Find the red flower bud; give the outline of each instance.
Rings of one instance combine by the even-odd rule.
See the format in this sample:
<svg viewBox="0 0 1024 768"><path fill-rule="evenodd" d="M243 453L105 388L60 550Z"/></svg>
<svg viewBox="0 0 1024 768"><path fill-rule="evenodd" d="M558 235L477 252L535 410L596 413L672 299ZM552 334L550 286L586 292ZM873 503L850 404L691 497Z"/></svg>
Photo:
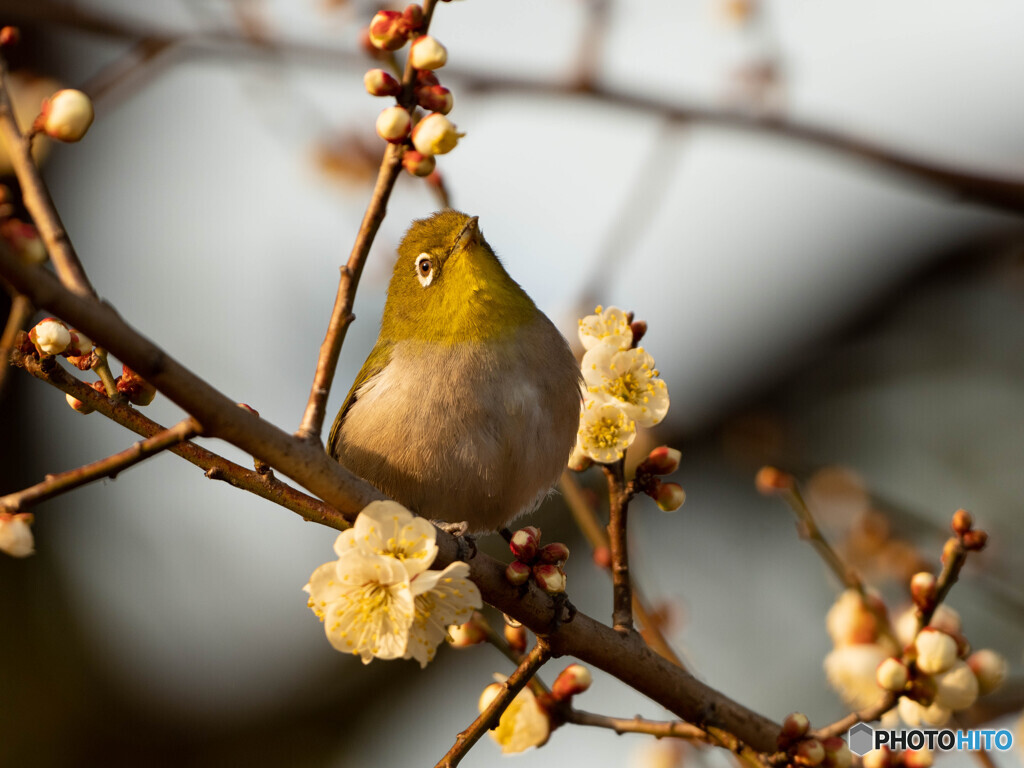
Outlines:
<svg viewBox="0 0 1024 768"><path fill-rule="evenodd" d="M532 563L536 558L538 553L540 537L539 530L534 527L527 527L517 531L513 534L509 544L511 552L517 559L526 563Z"/></svg>
<svg viewBox="0 0 1024 768"><path fill-rule="evenodd" d="M987 543L988 534L984 530L972 529L963 534L963 544L966 549L970 551L979 551L983 550Z"/></svg>
<svg viewBox="0 0 1024 768"><path fill-rule="evenodd" d="M543 590L549 594L558 594L564 592L566 587L566 576L563 570L559 566L550 564L541 564L533 566L533 575L534 579Z"/></svg>
<svg viewBox="0 0 1024 768"><path fill-rule="evenodd" d="M758 491L764 495L772 495L792 488L795 482L791 475L771 466L765 466L760 469L757 474L755 480L755 484Z"/></svg>
<svg viewBox="0 0 1024 768"><path fill-rule="evenodd" d="M369 31L369 39L371 44L378 49L389 51L397 50L403 46L407 39L407 34L404 29L402 14L396 11L381 10L377 12L370 24Z"/></svg>
<svg viewBox="0 0 1024 768"><path fill-rule="evenodd" d="M554 698L559 701L566 700L579 693L586 691L592 685L592 675L584 665L574 663L565 668L558 676L552 686L551 692Z"/></svg>
<svg viewBox="0 0 1024 768"><path fill-rule="evenodd" d="M681 452L667 446L659 446L651 451L646 459L642 462L641 467L652 474L663 475L673 474L679 467L681 456Z"/></svg>
<svg viewBox="0 0 1024 768"><path fill-rule="evenodd" d="M525 651L527 642L527 633L525 628L521 624L515 625L506 624L504 630L504 636L510 647L517 652L522 653Z"/></svg>
<svg viewBox="0 0 1024 768"><path fill-rule="evenodd" d="M973 523L973 519L970 513L966 510L962 509L958 509L954 514L952 518L952 528L954 532L961 536L971 530Z"/></svg>
<svg viewBox="0 0 1024 768"><path fill-rule="evenodd" d="M443 114L450 112L453 107L453 97L450 90L443 86L439 85L432 85L430 86L422 86L416 88L415 93L418 104L425 109Z"/></svg>
<svg viewBox="0 0 1024 768"><path fill-rule="evenodd" d="M429 176L436 169L436 161L434 157L430 155L425 155L415 150L409 149L404 153L402 161L403 167L407 172L414 176L421 177Z"/></svg>
<svg viewBox="0 0 1024 768"><path fill-rule="evenodd" d="M541 563L548 564L556 564L561 565L568 559L570 552L567 546L559 542L555 542L544 546L539 553L539 559Z"/></svg>
<svg viewBox="0 0 1024 768"><path fill-rule="evenodd" d="M507 580L512 584L518 586L527 582L531 574L531 566L518 560L513 560L506 568L505 575Z"/></svg>
<svg viewBox="0 0 1024 768"><path fill-rule="evenodd" d="M382 69L376 68L367 71L364 76L364 85L368 93L374 96L397 96L401 91L401 84L391 75Z"/></svg>

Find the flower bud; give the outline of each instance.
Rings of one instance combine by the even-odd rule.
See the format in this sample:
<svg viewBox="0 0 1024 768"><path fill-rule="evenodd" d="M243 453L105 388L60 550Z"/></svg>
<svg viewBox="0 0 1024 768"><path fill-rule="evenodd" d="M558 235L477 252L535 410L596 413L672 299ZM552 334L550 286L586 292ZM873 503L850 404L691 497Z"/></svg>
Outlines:
<svg viewBox="0 0 1024 768"><path fill-rule="evenodd" d="M453 625L448 628L448 637L450 645L454 647L467 647L485 642L488 635L484 616L475 610L470 619L461 625Z"/></svg>
<svg viewBox="0 0 1024 768"><path fill-rule="evenodd" d="M239 407L257 417L259 417L259 412L255 409L249 405L245 403L238 403Z"/></svg>
<svg viewBox="0 0 1024 768"><path fill-rule="evenodd" d="M422 177L428 176L435 170L436 162L433 156L429 155L425 155L415 150L406 150L403 156L402 163L405 170L413 176Z"/></svg>
<svg viewBox="0 0 1024 768"><path fill-rule="evenodd" d="M41 114L38 119L41 128L49 137L66 142L77 142L83 138L94 119L94 112L92 102L86 94L74 89L62 89L44 101Z"/></svg>
<svg viewBox="0 0 1024 768"><path fill-rule="evenodd" d="M75 329L70 329L70 342L64 354L71 357L78 357L91 354L94 344L84 333Z"/></svg>
<svg viewBox="0 0 1024 768"><path fill-rule="evenodd" d="M445 66L447 59L447 50L436 39L428 35L424 35L414 39L410 49L410 61L413 67L418 70L435 70Z"/></svg>
<svg viewBox="0 0 1024 768"><path fill-rule="evenodd" d="M979 693L979 686L977 678L969 666L964 661L956 661L950 669L943 673L935 676L936 690L934 704L955 711L965 709L973 704Z"/></svg>
<svg viewBox="0 0 1024 768"><path fill-rule="evenodd" d="M531 574L531 566L518 560L513 560L506 568L505 575L507 580L512 584L518 586L527 582Z"/></svg>
<svg viewBox="0 0 1024 768"><path fill-rule="evenodd" d="M821 741L825 751L825 757L822 764L830 768L850 768L853 761L851 752L845 740L840 737L832 737Z"/></svg>
<svg viewBox="0 0 1024 768"><path fill-rule="evenodd" d="M919 750L906 750L902 753L903 765L907 768L930 768L933 764L933 752L925 747Z"/></svg>
<svg viewBox="0 0 1024 768"><path fill-rule="evenodd" d="M934 675L949 670L957 659L957 644L953 637L939 630L926 626L917 636L914 642L914 646L917 653L916 665L925 674Z"/></svg>
<svg viewBox="0 0 1024 768"><path fill-rule="evenodd" d="M74 410L84 415L92 413L95 409L87 403L78 399L68 393L66 396L66 400L69 406Z"/></svg>
<svg viewBox="0 0 1024 768"><path fill-rule="evenodd" d="M886 691L895 692L901 692L905 687L909 678L909 672L906 666L897 658L891 657L884 660L879 666L876 673L876 678L878 685Z"/></svg>
<svg viewBox="0 0 1024 768"><path fill-rule="evenodd" d="M438 85L439 81L435 73L429 70L416 70L416 88Z"/></svg>
<svg viewBox="0 0 1024 768"><path fill-rule="evenodd" d="M417 151L429 155L445 154L453 149L464 134L458 133L454 125L442 114L434 112L421 119L412 132L412 141Z"/></svg>
<svg viewBox="0 0 1024 768"><path fill-rule="evenodd" d="M606 569L610 568L612 560L610 548L606 546L599 546L593 550L593 560L596 565L601 568Z"/></svg>
<svg viewBox="0 0 1024 768"><path fill-rule="evenodd" d="M369 29L369 41L377 49L388 51L398 50L405 44L407 37L403 24L402 13L395 11L383 10L377 12L371 22Z"/></svg>
<svg viewBox="0 0 1024 768"><path fill-rule="evenodd" d="M824 759L825 755L825 751L821 742L816 739L805 739L798 744L794 757L794 762L799 765L811 767L820 765Z"/></svg>
<svg viewBox="0 0 1024 768"><path fill-rule="evenodd" d="M887 745L877 749L871 750L862 757L862 762L863 768L888 768L892 765L891 752Z"/></svg>
<svg viewBox="0 0 1024 768"><path fill-rule="evenodd" d="M431 86L424 86L416 88L415 93L418 104L425 109L443 114L449 113L453 107L453 97L451 91L446 87L439 85L433 85Z"/></svg>
<svg viewBox="0 0 1024 768"><path fill-rule="evenodd" d="M517 559L526 563L532 563L536 558L538 553L540 537L539 530L531 526L529 526L518 530L513 534L509 544L511 552Z"/></svg>
<svg viewBox="0 0 1024 768"><path fill-rule="evenodd" d="M376 130L379 136L390 143L401 144L410 134L411 118L407 110L399 106L392 106L383 110L378 117L376 123Z"/></svg>
<svg viewBox="0 0 1024 768"><path fill-rule="evenodd" d="M962 536L966 533L971 530L973 523L972 515L966 510L959 509L953 514L951 526L954 532L958 535Z"/></svg>
<svg viewBox="0 0 1024 768"><path fill-rule="evenodd" d="M592 676L588 668L580 664L574 663L565 668L558 676L552 686L551 692L555 699L561 701L569 699L573 696L587 690L592 685Z"/></svg>
<svg viewBox="0 0 1024 768"><path fill-rule="evenodd" d="M760 469L755 478L755 484L758 491L764 495L773 495L779 492L788 490L794 486L794 479L791 475L771 466L765 466Z"/></svg>
<svg viewBox="0 0 1024 768"><path fill-rule="evenodd" d="M45 262L48 256L45 246L39 235L37 228L32 224L14 218L10 218L0 223L0 234L22 261L28 264L39 264Z"/></svg>
<svg viewBox="0 0 1024 768"><path fill-rule="evenodd" d="M0 31L0 46L6 47L16 45L20 39L20 31L18 27L12 26L4 26Z"/></svg>
<svg viewBox="0 0 1024 768"><path fill-rule="evenodd" d="M983 649L972 653L966 662L978 680L979 693L983 695L990 693L998 688L1005 680L1007 673L1007 661L1003 656L994 651L987 649Z"/></svg>
<svg viewBox="0 0 1024 768"><path fill-rule="evenodd" d="M57 355L63 353L71 343L71 336L69 331L63 323L53 318L46 318L38 323L30 330L28 335L29 339L41 355Z"/></svg>
<svg viewBox="0 0 1024 768"><path fill-rule="evenodd" d="M118 392L124 395L133 405L144 406L149 405L155 397L156 393L155 387L145 380L126 365L122 365L122 375L116 380Z"/></svg>
<svg viewBox="0 0 1024 768"><path fill-rule="evenodd" d="M422 7L417 4L410 4L404 10L402 14L403 29L409 34L419 31L423 26L424 19Z"/></svg>
<svg viewBox="0 0 1024 768"><path fill-rule="evenodd" d="M370 95L382 97L387 96L397 96L401 91L401 84L391 75L382 69L376 68L367 71L364 76L364 85L367 91Z"/></svg>
<svg viewBox="0 0 1024 768"><path fill-rule="evenodd" d="M504 631L505 638L511 648L519 653L523 653L526 649L527 637L527 632L524 626L520 624L515 625L505 624Z"/></svg>
<svg viewBox="0 0 1024 768"><path fill-rule="evenodd" d="M566 587L566 576L563 570L559 566L550 564L540 564L533 566L533 576L538 585L546 592L553 595L563 593Z"/></svg>
<svg viewBox="0 0 1024 768"><path fill-rule="evenodd" d="M936 578L931 572L917 572L911 579L910 584L911 595L915 605L922 610L928 610L934 603L936 595Z"/></svg>
<svg viewBox="0 0 1024 768"><path fill-rule="evenodd" d="M810 726L809 718L805 714L798 712L794 712L787 716L783 722L782 726L778 739L778 746L783 749L789 744L793 743L802 738L808 733Z"/></svg>
<svg viewBox="0 0 1024 768"><path fill-rule="evenodd" d="M982 530L973 529L963 534L962 540L965 548L969 551L979 551L983 550L987 543L988 533Z"/></svg>
<svg viewBox="0 0 1024 768"><path fill-rule="evenodd" d="M659 446L652 450L643 462L641 466L648 471L654 474L661 475L666 475L674 473L678 468L680 463L681 455L681 451L665 446Z"/></svg>
<svg viewBox="0 0 1024 768"><path fill-rule="evenodd" d="M539 552L539 561L544 564L554 564L561 565L565 563L569 556L570 552L568 547L564 543L556 542L543 546Z"/></svg>
<svg viewBox="0 0 1024 768"><path fill-rule="evenodd" d="M675 511L681 507L685 501L686 495L682 487L677 483L672 482L664 483L657 484L653 497L661 511L670 512Z"/></svg>
<svg viewBox="0 0 1024 768"><path fill-rule="evenodd" d="M29 513L14 513L0 512L0 551L13 557L24 558L34 553L34 540L30 525L34 519L33 515Z"/></svg>
<svg viewBox="0 0 1024 768"><path fill-rule="evenodd" d="M648 329L648 324L644 321L632 321L629 323L632 334L632 339L631 348L635 348L646 333Z"/></svg>

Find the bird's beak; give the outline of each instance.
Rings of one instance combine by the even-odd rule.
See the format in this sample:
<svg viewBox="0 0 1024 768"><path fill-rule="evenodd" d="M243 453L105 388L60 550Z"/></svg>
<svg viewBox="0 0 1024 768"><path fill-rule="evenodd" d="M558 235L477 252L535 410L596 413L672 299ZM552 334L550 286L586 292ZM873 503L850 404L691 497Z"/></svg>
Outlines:
<svg viewBox="0 0 1024 768"><path fill-rule="evenodd" d="M480 243L481 237L478 225L478 217L472 217L466 224L460 234L456 246L456 251L462 251L468 249L471 245Z"/></svg>

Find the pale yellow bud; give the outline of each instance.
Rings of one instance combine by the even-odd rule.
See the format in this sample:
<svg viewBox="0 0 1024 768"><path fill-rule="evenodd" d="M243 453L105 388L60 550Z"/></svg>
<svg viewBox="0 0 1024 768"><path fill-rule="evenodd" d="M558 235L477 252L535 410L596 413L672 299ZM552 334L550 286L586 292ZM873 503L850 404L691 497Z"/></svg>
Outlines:
<svg viewBox="0 0 1024 768"><path fill-rule="evenodd" d="M87 95L75 89L63 89L52 95L44 104L41 115L43 131L50 137L66 142L77 142L84 137L94 118L93 104Z"/></svg>

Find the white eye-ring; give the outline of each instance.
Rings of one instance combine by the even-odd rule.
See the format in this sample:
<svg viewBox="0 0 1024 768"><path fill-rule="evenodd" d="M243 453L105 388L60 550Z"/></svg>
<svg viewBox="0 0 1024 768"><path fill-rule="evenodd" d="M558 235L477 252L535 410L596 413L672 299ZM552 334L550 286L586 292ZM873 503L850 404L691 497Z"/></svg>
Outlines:
<svg viewBox="0 0 1024 768"><path fill-rule="evenodd" d="M421 253L417 259L416 264L416 274L419 281L423 287L429 286L432 281L434 273L434 268L432 260L429 254L425 253Z"/></svg>

